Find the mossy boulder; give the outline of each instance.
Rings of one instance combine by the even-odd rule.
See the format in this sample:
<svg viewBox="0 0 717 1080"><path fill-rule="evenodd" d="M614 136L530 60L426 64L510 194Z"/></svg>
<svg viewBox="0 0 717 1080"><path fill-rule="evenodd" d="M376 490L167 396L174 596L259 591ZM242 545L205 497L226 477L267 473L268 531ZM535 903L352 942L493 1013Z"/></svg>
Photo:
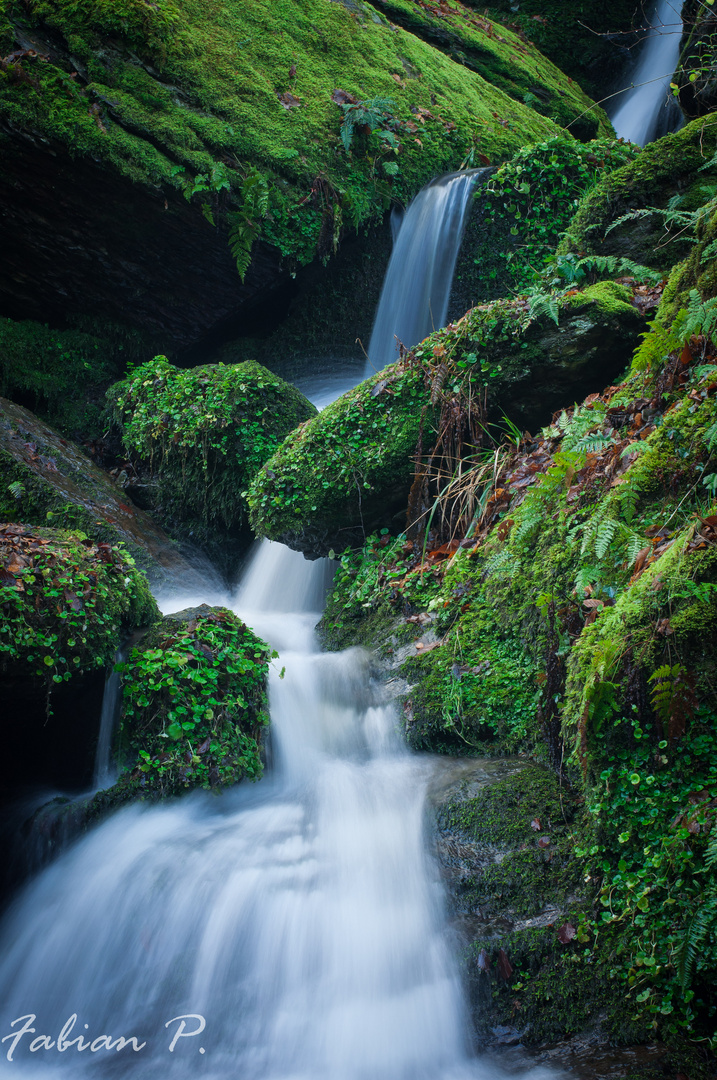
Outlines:
<svg viewBox="0 0 717 1080"><path fill-rule="evenodd" d="M641 26L643 11L634 0L608 0L598 5L586 0L519 0L492 0L486 5L477 0L466 0L472 8L487 12L531 42L598 102L624 83L625 72L631 61L631 50L638 44L640 35L634 31Z"/></svg>
<svg viewBox="0 0 717 1080"><path fill-rule="evenodd" d="M230 556L227 551L242 550L251 540L244 499L245 487L287 434L317 414L316 409L298 390L256 363L248 362L236 365L211 365L181 370L160 357L135 369L107 392L126 450L140 459L150 484L149 503L174 535L181 536L206 549L226 563Z"/></svg>
<svg viewBox="0 0 717 1080"><path fill-rule="evenodd" d="M635 160L605 177L583 200L558 249L559 254L572 253L625 257L639 263L665 272L686 256L690 248L689 222L682 215L688 215L710 201L717 193L717 164L713 161L717 148L717 116L711 115L694 121L675 134L669 135L645 147ZM667 210L679 212L671 217Z"/></svg>
<svg viewBox="0 0 717 1080"><path fill-rule="evenodd" d="M157 620L159 614L144 577L123 551L106 543L99 544L66 530L41 528L18 524L3 524L0 533L0 552L2 560L2 582L0 592L3 616L0 632L0 671L3 679L37 680L50 694L54 685L68 682L76 674L110 665L121 642L134 629Z"/></svg>
<svg viewBox="0 0 717 1080"><path fill-rule="evenodd" d="M344 232L378 220L393 200L406 201L432 176L459 167L471 149L497 163L521 146L557 132L554 122L407 31L395 27L369 3L316 0L308 13L300 0L225 0L210 10L198 0L179 6L173 2L117 4L88 0L6 5L7 55L16 54L0 70L0 192L9 211L3 220L3 271L0 287L4 307L21 317L60 320L102 309L107 318L137 327L178 349L199 341L207 331L289 282L297 267L331 255ZM578 114L590 106L579 89L509 30L500 33L505 68L511 58L545 70L554 97ZM354 104L369 116L353 128L349 113Z"/></svg>
<svg viewBox="0 0 717 1080"><path fill-rule="evenodd" d="M380 526L402 529L409 490L415 474L419 432L424 456L436 442L441 407L470 398L485 401L490 413L498 418L502 409L520 426L540 426L568 396L581 394L621 372L628 362L644 321L626 285L602 282L556 299L552 312L545 307L538 313L525 299L497 301L474 308L457 323L435 333L403 359L355 388L289 436L257 474L247 495L253 528L259 533L315 556L357 544Z"/></svg>
<svg viewBox="0 0 717 1080"><path fill-rule="evenodd" d="M145 571L154 585L158 586L179 575L191 576L193 570L169 537L147 514L132 503L122 489L75 444L62 436L27 410L0 398L0 520L41 526L57 526L81 532L96 542L108 543L113 547L122 544L139 567Z"/></svg>
<svg viewBox="0 0 717 1080"><path fill-rule="evenodd" d="M602 108L593 104L570 79L566 88L561 59L550 62L522 35L518 44L514 29L508 30L504 24L512 20L512 15L504 16L497 25L482 9L480 14L466 5L455 0L443 4L439 10L407 0L376 0L373 6L396 24L408 30L502 90L515 100L528 104L563 127L569 127L574 136L585 141L610 131L609 121Z"/></svg>
<svg viewBox="0 0 717 1080"><path fill-rule="evenodd" d="M257 779L261 776L264 737L269 722L266 684L271 651L231 610L202 606L168 615L153 627L131 651L122 668L121 722L115 749L124 770L117 784L97 799L100 805L116 803L138 797L158 798L178 794L192 787L219 788L233 785L243 778Z"/></svg>

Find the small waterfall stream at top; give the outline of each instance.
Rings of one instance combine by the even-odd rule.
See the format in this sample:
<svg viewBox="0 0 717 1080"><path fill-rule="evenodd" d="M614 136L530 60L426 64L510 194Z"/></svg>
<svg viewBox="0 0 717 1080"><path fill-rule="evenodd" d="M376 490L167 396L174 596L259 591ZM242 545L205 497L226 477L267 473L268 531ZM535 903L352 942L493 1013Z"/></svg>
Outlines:
<svg viewBox="0 0 717 1080"><path fill-rule="evenodd" d="M645 38L641 45L637 63L631 78L632 85L617 96L616 103L611 115L611 121L618 136L642 146L676 128L681 114L668 89L679 59L682 28L681 15L683 0L658 0L650 15Z"/></svg>
<svg viewBox="0 0 717 1080"><path fill-rule="evenodd" d="M265 540L258 546L235 596L179 595L178 586L163 607L170 612L205 601L229 605L280 653L270 672L273 768L260 783L226 790L220 798L201 791L162 805L125 807L93 829L20 891L0 930L0 1075L26 1080L353 1080L495 1080L496 1068L473 1056L466 1004L446 933L442 884L425 842L425 799L432 761L411 755L401 743L392 706L376 699L363 649L321 653L314 632L329 581L329 561L306 562L300 554ZM399 234L409 236L410 209ZM536 1068L530 1078L556 1075ZM466 201L471 185L461 176Z"/></svg>
<svg viewBox="0 0 717 1080"><path fill-rule="evenodd" d="M439 177L421 190L411 203L400 221L392 217L394 244L381 292L369 346L365 378L397 359L397 339L408 348L415 346L435 329L441 328L445 323L454 271L462 239L474 185L481 176L489 173L489 169L475 169Z"/></svg>

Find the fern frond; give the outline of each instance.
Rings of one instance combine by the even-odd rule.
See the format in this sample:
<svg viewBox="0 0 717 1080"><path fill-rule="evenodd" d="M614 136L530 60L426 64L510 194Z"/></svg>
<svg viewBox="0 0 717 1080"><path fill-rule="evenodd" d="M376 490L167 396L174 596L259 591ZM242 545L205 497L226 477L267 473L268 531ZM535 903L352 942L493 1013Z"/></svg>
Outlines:
<svg viewBox="0 0 717 1080"><path fill-rule="evenodd" d="M588 434L580 438L576 443L571 446L571 449L577 452L601 452L609 446L613 444L613 439L598 432L593 434Z"/></svg>
<svg viewBox="0 0 717 1080"><path fill-rule="evenodd" d="M618 529L618 523L615 519L609 518L605 518L599 525L596 532L594 548L596 557L601 561L604 557Z"/></svg>
<svg viewBox="0 0 717 1080"><path fill-rule="evenodd" d="M677 963L677 971L683 990L687 990L697 967L708 935L717 929L717 888L713 887L708 895L696 909L685 930L685 935L678 954Z"/></svg>

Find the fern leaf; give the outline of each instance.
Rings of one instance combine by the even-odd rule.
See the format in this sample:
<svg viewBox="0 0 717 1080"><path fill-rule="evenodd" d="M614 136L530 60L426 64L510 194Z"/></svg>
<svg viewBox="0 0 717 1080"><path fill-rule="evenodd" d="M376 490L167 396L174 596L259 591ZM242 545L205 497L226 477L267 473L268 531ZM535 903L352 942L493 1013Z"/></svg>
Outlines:
<svg viewBox="0 0 717 1080"><path fill-rule="evenodd" d="M611 518L607 518L602 521L598 527L595 538L595 554L598 560L602 560L608 549L614 537L618 527L618 522Z"/></svg>

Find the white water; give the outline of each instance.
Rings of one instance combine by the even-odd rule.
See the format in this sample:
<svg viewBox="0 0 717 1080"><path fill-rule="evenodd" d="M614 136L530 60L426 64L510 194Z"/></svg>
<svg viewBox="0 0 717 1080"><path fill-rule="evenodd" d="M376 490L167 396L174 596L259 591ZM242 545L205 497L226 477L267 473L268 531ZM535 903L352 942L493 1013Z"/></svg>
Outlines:
<svg viewBox="0 0 717 1080"><path fill-rule="evenodd" d="M266 541L253 559L233 607L280 650L283 679L275 662L270 688L276 766L271 779L215 797L199 793L162 807L123 809L70 850L25 890L5 924L0 947L0 1035L16 1034L31 1013L35 1032L20 1037L10 1066L13 1038L4 1041L0 1074L44 1079L67 1075L172 1080L447 1080L496 1075L471 1059L462 988L445 938L440 884L424 843L424 797L429 765L402 750L391 709L370 699L366 654L357 649L335 655L318 653L312 630L323 602L326 566ZM57 1049L58 1033L73 1013L78 1017L67 1039L135 1036L142 1048ZM180 1022L166 1023L187 1013L205 1018L205 1030L190 1037L200 1020L186 1021L185 1035L169 1050Z"/></svg>
<svg viewBox="0 0 717 1080"><path fill-rule="evenodd" d="M94 765L92 791L105 790L117 780L117 772L112 759L112 741L119 717L121 681L121 673L115 670L115 666L124 660L125 650L121 647L115 655L112 667L106 678L101 709L98 740Z"/></svg>
<svg viewBox="0 0 717 1080"><path fill-rule="evenodd" d="M452 174L438 178L422 190L411 203L402 219L392 218L394 245L384 281L370 341L365 378L398 358L398 340L407 348L415 346L433 331L445 325L452 282L474 183L489 170L479 169Z"/></svg>
<svg viewBox="0 0 717 1080"><path fill-rule="evenodd" d="M681 15L683 0L658 0L648 21L650 28L640 48L638 61L631 80L632 86L617 97L611 120L618 136L636 144L643 146L671 130L675 116L680 114L668 89L679 59L682 24Z"/></svg>

